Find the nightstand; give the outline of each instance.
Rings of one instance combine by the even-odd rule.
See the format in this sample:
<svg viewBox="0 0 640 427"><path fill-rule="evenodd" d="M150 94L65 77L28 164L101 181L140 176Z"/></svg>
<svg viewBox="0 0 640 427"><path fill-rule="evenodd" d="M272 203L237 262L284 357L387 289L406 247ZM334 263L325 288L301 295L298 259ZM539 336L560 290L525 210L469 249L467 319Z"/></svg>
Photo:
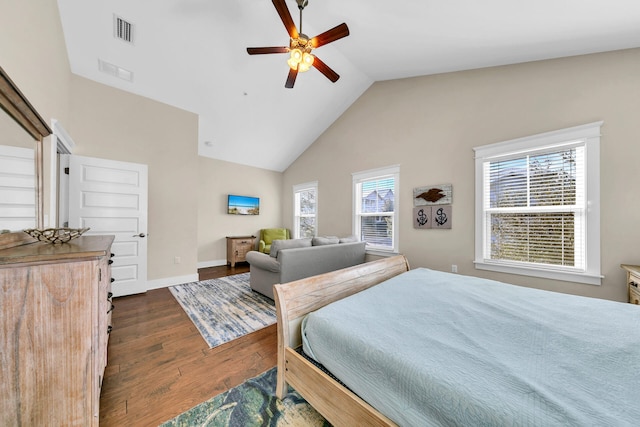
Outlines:
<svg viewBox="0 0 640 427"><path fill-rule="evenodd" d="M628 302L632 304L640 305L640 266L636 265L628 265L622 264L621 267L627 271Z"/></svg>
<svg viewBox="0 0 640 427"><path fill-rule="evenodd" d="M250 251L255 249L255 236L227 236L227 264L234 268L237 262L246 262L246 254Z"/></svg>

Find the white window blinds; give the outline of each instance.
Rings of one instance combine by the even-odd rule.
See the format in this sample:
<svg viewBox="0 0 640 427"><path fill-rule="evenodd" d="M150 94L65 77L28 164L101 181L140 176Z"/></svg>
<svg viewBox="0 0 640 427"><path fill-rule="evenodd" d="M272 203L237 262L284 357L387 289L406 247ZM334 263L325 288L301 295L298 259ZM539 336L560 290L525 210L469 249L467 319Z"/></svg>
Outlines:
<svg viewBox="0 0 640 427"><path fill-rule="evenodd" d="M311 238L317 236L317 202L318 182L302 184L294 186L293 190L294 196L294 238Z"/></svg>
<svg viewBox="0 0 640 427"><path fill-rule="evenodd" d="M390 252L397 251L397 200L399 173L399 167L392 167L379 170L365 172L354 174L354 232L362 241L366 241L370 249Z"/></svg>
<svg viewBox="0 0 640 427"><path fill-rule="evenodd" d="M584 271L584 225L585 205L584 146L569 147L555 147L539 153L488 161L484 165L484 189L485 223L488 236L485 257L495 260L569 267Z"/></svg>
<svg viewBox="0 0 640 427"><path fill-rule="evenodd" d="M475 267L479 269L591 284L601 284L600 261L600 177L599 163L601 122L584 125L482 146L474 148L476 169Z"/></svg>

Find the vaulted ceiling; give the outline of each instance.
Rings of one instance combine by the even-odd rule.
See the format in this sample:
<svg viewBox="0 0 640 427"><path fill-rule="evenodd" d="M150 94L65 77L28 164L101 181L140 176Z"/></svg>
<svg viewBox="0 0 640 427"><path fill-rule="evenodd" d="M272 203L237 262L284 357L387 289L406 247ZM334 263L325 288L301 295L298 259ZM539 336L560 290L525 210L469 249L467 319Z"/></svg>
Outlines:
<svg viewBox="0 0 640 427"><path fill-rule="evenodd" d="M286 54L248 56L246 46L289 46L289 35L270 0L58 0L63 29L72 72L89 79L196 113L199 118L199 155L282 172L305 150L374 82L395 79L636 47L640 47L640 2L636 0L452 0L446 1L424 0L310 0L303 13L303 32L312 37L346 21L351 35L313 51L341 77L333 84L315 69L299 74L293 89L284 88L288 70ZM114 27L118 17L132 25L132 42L126 42L116 37ZM294 22L299 26L299 12L295 0L286 0Z"/></svg>

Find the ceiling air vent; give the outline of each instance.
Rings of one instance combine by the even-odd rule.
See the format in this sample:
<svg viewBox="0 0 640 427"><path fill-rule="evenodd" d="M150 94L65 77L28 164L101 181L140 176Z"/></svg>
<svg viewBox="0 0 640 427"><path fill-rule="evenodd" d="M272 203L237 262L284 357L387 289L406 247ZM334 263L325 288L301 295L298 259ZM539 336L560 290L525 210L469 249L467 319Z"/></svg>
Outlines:
<svg viewBox="0 0 640 427"><path fill-rule="evenodd" d="M133 44L133 24L114 14L114 37L128 43Z"/></svg>

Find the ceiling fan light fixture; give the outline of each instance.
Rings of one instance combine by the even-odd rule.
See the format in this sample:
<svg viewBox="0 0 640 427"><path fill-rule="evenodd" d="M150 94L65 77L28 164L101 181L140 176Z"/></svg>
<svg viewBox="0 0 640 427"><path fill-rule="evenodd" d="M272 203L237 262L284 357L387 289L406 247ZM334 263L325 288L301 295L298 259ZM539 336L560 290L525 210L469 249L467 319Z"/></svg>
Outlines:
<svg viewBox="0 0 640 427"><path fill-rule="evenodd" d="M290 57L287 62L291 69L295 69L294 70L298 68L298 64L302 61L303 55L302 51L297 48L291 49L290 56Z"/></svg>
<svg viewBox="0 0 640 427"><path fill-rule="evenodd" d="M290 56L287 62L290 68L299 72L304 72L308 71L313 64L315 57L307 51L303 52L300 48L291 49Z"/></svg>
<svg viewBox="0 0 640 427"><path fill-rule="evenodd" d="M252 55L279 53L289 53L290 57L286 60L290 70L284 87L291 89L294 85L298 73L307 71L313 66L332 82L336 82L340 76L320 59L311 54L312 50L350 35L348 27L345 22L311 38L302 33L302 11L308 4L308 0L296 0L300 13L300 25L297 29L284 0L272 0L273 3L290 37L288 47L283 46L271 47L248 47L247 52Z"/></svg>
<svg viewBox="0 0 640 427"><path fill-rule="evenodd" d="M298 63L302 60L303 56L303 52L299 49L296 48L291 50L291 59L297 63Z"/></svg>
<svg viewBox="0 0 640 427"><path fill-rule="evenodd" d="M311 67L313 65L315 57L311 54L307 52L306 51L303 55L302 59L302 63L306 65L307 67Z"/></svg>

